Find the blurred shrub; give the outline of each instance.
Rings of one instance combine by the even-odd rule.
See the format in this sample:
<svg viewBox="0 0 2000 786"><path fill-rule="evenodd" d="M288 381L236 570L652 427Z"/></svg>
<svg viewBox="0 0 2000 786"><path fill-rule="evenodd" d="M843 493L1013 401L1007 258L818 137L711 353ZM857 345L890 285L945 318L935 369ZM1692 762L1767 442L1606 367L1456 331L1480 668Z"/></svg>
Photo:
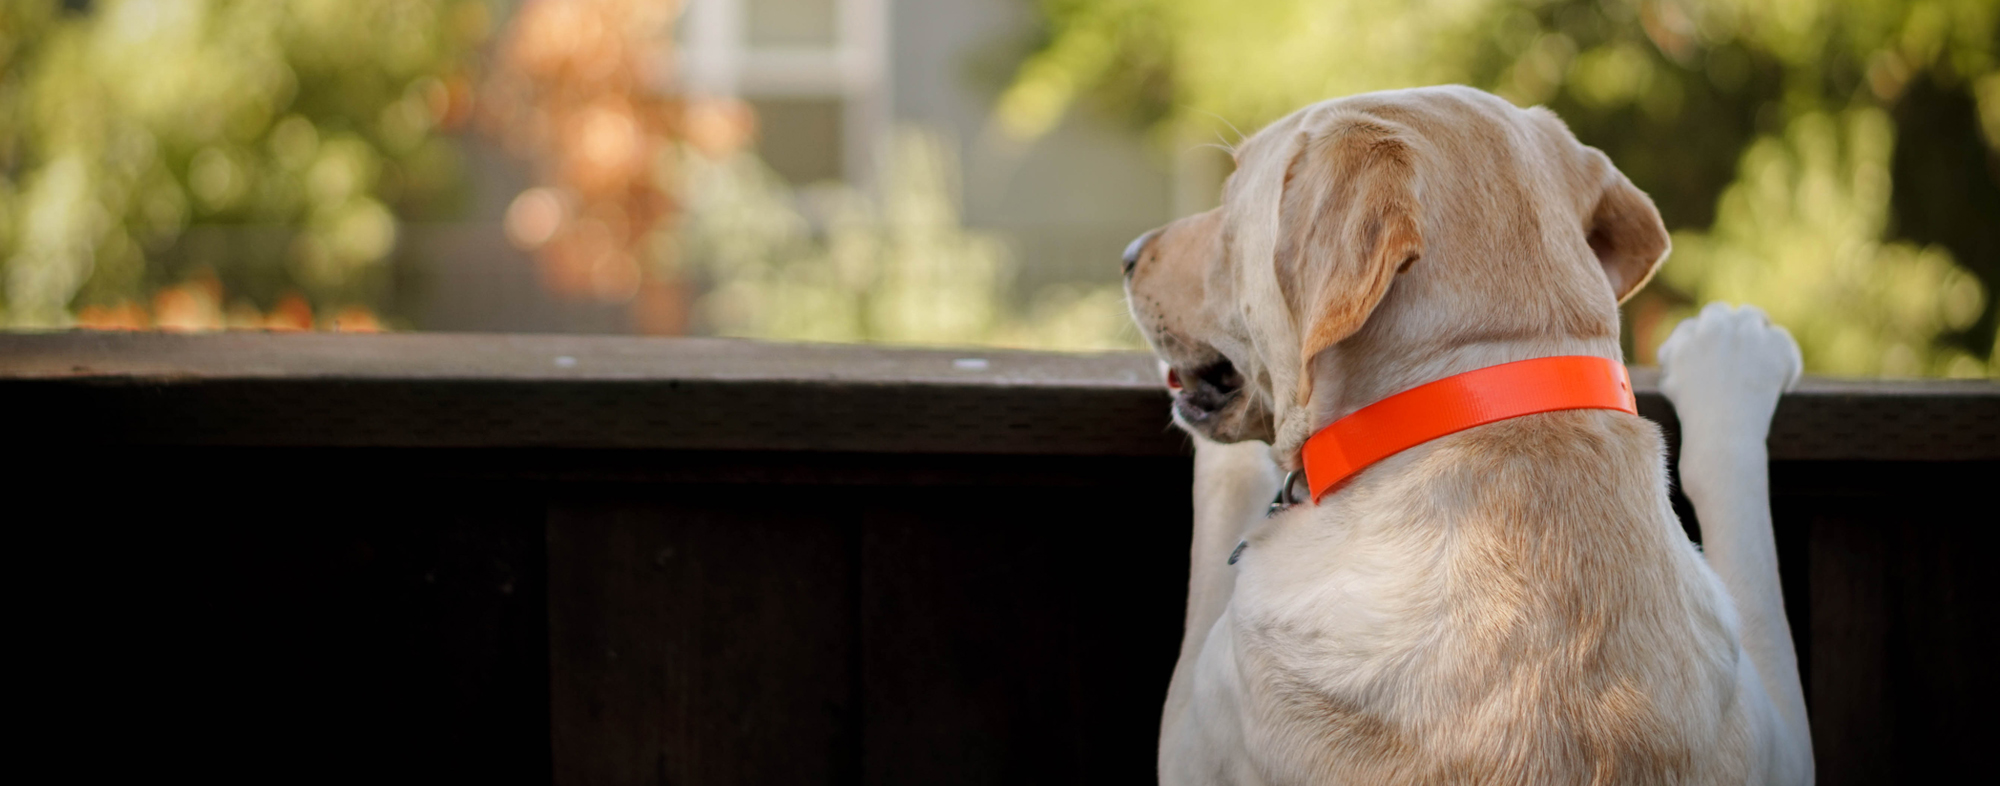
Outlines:
<svg viewBox="0 0 2000 786"><path fill-rule="evenodd" d="M543 287L555 295L629 306L633 327L647 333L679 333L685 330L685 294L678 278L662 278L642 261L669 244L674 173L666 170L674 138L720 123L724 146L746 133L730 127L729 112L704 105L691 108L656 88L658 65L674 55L670 34L679 3L650 0L526 0L515 10L496 48L495 67L482 92L484 126L517 156L532 163L539 186L516 197L505 218L508 237L518 247L535 253Z"/></svg>
<svg viewBox="0 0 2000 786"><path fill-rule="evenodd" d="M1033 294L1026 310L1009 310L1006 295L1012 263L999 239L963 227L956 193L957 164L947 147L926 133L906 128L895 134L883 156L879 198L842 184L793 189L755 157L741 152L713 158L690 149L678 169L684 174L686 199L677 264L708 292L694 307L698 329L716 334L786 340L875 342L944 345L987 345L1076 350L1135 348L1139 345L1118 285L1052 287Z"/></svg>
<svg viewBox="0 0 2000 786"><path fill-rule="evenodd" d="M999 104L1001 126L1021 136L1042 133L1081 98L1156 131L1162 141L1204 136L1216 117L1250 129L1315 100L1360 92L1451 81L1485 87L1522 104L1549 104L1588 143L1602 148L1658 202L1675 236L1676 251L1657 283L1629 304L1630 350L1644 363L1675 320L1699 302L1718 298L1758 303L1794 330L1814 371L1861 374L1982 375L2000 371L1993 352L2000 329L2000 231L2000 8L2000 0L1445 0L1386 2L1302 0L1042 0L1048 28Z"/></svg>
<svg viewBox="0 0 2000 786"><path fill-rule="evenodd" d="M9 0L0 6L0 287L0 324L17 327L114 326L165 328L375 326L390 293L387 259L396 245L397 217L431 217L452 209L459 181L457 151L438 132L462 121L470 108L469 57L487 34L487 5L476 0L98 0L71 12L54 0Z"/></svg>

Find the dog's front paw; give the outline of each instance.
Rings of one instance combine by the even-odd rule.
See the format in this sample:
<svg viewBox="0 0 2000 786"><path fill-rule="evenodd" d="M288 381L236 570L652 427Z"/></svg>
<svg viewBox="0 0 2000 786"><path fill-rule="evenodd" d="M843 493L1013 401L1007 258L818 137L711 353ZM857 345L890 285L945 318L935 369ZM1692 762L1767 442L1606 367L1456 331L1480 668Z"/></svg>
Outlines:
<svg viewBox="0 0 2000 786"><path fill-rule="evenodd" d="M1795 385L1803 368L1799 348L1786 330L1771 323L1763 312L1753 306L1732 307L1719 302L1707 305L1696 317L1681 322L1659 350L1662 392L1674 406L1684 428L1697 426L1724 429L1753 429L1760 435L1767 430L1780 394Z"/></svg>

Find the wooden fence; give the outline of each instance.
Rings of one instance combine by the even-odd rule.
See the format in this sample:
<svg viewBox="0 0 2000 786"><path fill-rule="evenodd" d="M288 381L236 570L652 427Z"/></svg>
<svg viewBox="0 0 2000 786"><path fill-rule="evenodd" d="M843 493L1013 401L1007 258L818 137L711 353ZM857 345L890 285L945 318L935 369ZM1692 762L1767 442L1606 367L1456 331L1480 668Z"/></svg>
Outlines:
<svg viewBox="0 0 2000 786"><path fill-rule="evenodd" d="M4 509L14 549L18 716L34 728L16 744L78 773L188 774L212 780L734 784L1149 783L1159 708L1177 649L1187 568L1190 462L1147 357L788 346L729 341L505 336L66 334L0 335L0 383L14 460ZM1781 403L1771 441L1773 491L1787 604L1802 658L1822 783L1880 782L1987 770L1983 723L1995 701L1991 561L2000 512L2000 384L1809 380ZM1641 411L1674 433L1674 416L1639 369Z"/></svg>

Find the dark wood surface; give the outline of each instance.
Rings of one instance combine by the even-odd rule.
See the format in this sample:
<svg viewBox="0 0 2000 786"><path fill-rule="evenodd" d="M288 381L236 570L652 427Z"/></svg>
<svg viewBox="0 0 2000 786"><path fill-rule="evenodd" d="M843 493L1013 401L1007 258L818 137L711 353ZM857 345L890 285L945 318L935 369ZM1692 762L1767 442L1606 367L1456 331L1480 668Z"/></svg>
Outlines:
<svg viewBox="0 0 2000 786"><path fill-rule="evenodd" d="M30 591L27 715L61 721L29 734L29 743L57 747L144 727L105 773L199 772L218 781L466 780L529 783L1148 783L1161 701L1177 648L1187 567L1189 463L1183 459L879 454L707 453L193 447L133 449L83 475L73 470L103 455L60 453L25 476L52 504L34 513L63 524L18 534L16 584Z"/></svg>
<svg viewBox="0 0 2000 786"><path fill-rule="evenodd" d="M14 613L9 639L14 679L9 695L20 767L86 780L131 781L178 777L229 783L485 782L548 783L550 766L544 515L534 492L517 484L442 476L384 456L330 456L318 451L217 451L162 449L79 454L14 443L16 466L9 473L6 527Z"/></svg>
<svg viewBox="0 0 2000 786"><path fill-rule="evenodd" d="M1803 567L1809 589L1808 619L1794 621L1808 666L1806 681L1821 784L1961 781L1991 768L1985 723L2000 696L1992 666L1995 585L1985 559L2000 544L1992 495L1978 491L2000 472L2000 465L1991 463L1944 479L1888 475L1902 487L1871 494L1817 495L1788 490L1774 500L1781 527L1809 533Z"/></svg>
<svg viewBox="0 0 2000 786"><path fill-rule="evenodd" d="M846 506L828 506L807 488L668 487L638 494L622 489L565 489L548 511L551 718L557 783L811 783L854 782L861 743L858 680L856 521Z"/></svg>
<svg viewBox="0 0 2000 786"><path fill-rule="evenodd" d="M0 397L15 414L9 506L22 663L18 713L38 721L21 745L100 776L189 773L220 781L430 780L577 784L1150 782L1159 707L1177 647L1187 567L1190 466L1144 358L557 337L53 335L0 337ZM1782 403L1773 441L1773 499L1787 604L1800 649L1823 784L1960 779L1983 768L1982 721L1994 703L1991 579L1999 385L1816 381ZM1674 432L1672 414L1641 372L1642 411Z"/></svg>

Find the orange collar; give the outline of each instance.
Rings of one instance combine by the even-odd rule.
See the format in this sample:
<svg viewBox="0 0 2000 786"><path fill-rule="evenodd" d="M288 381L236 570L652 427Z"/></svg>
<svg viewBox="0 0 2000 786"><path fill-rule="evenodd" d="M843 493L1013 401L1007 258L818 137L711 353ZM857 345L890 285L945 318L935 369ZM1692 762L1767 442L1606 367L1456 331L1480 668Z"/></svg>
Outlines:
<svg viewBox="0 0 2000 786"><path fill-rule="evenodd" d="M1531 414L1571 409L1610 409L1636 414L1636 406L1625 366L1618 361L1589 356L1558 356L1502 364L1448 377L1387 397L1334 422L1311 437L1303 447L1303 461L1308 487L1315 503L1330 490L1367 467L1398 452L1464 429Z"/></svg>

